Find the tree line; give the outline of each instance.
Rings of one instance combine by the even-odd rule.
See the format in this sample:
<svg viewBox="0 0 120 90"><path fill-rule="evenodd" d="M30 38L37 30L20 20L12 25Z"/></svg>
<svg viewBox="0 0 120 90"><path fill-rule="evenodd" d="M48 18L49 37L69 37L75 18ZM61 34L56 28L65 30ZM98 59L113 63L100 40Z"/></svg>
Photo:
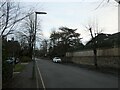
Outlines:
<svg viewBox="0 0 120 90"><path fill-rule="evenodd" d="M50 37L49 40L44 40L42 41L42 45L40 50L36 51L37 52L36 54L42 57L47 57L52 58L56 56L61 57L61 58L66 56L66 52L82 51L85 50L93 50L94 56L94 62L96 63L94 63L97 68L97 50L103 48L116 48L120 47L120 42L119 44L120 40L119 42L120 33L118 32L119 33L110 34L106 34L102 33L102 30L100 29L98 30L89 25L89 27L87 27L87 29L89 32L91 36L91 40L86 43L86 45L85 45L81 42L82 38L80 36L81 34L80 33L76 33L76 30L78 29L71 29L67 27L61 27L57 30L53 30L51 34L50 33Z"/></svg>

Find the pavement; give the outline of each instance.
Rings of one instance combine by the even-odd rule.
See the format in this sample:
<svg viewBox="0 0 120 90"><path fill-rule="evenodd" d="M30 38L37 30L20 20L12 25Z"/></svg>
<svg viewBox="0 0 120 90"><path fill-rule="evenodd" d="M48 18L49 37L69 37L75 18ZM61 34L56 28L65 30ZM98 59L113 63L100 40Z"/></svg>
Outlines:
<svg viewBox="0 0 120 90"><path fill-rule="evenodd" d="M24 70L22 72L14 74L13 77L8 83L4 89L3 87L3 90L7 88L31 88L29 89L34 88L34 89L41 88L43 87L40 85L39 86L39 87L37 86L39 85L37 84L41 84L40 81L39 79L39 83L36 81L38 81L36 77L36 73L35 76L34 80L32 77L33 63L33 62L29 62L28 64L24 64L26 65Z"/></svg>

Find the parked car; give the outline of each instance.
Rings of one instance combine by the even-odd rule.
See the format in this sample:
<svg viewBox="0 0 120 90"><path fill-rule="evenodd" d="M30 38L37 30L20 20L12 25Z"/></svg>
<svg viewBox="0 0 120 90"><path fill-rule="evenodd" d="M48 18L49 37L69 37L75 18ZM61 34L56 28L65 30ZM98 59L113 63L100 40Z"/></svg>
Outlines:
<svg viewBox="0 0 120 90"><path fill-rule="evenodd" d="M9 58L5 61L11 64L15 64L19 63L19 58L14 59L16 58L14 57L7 57Z"/></svg>
<svg viewBox="0 0 120 90"><path fill-rule="evenodd" d="M13 57L7 57L9 58L5 61L11 64L14 64L15 60Z"/></svg>
<svg viewBox="0 0 120 90"><path fill-rule="evenodd" d="M61 58L57 57L54 57L53 60L53 62L62 62Z"/></svg>

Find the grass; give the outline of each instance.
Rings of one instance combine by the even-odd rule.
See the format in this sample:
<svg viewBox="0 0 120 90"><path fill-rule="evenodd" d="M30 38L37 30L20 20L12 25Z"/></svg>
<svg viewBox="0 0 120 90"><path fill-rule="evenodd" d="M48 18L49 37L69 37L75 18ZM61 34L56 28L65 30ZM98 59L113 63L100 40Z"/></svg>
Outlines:
<svg viewBox="0 0 120 90"><path fill-rule="evenodd" d="M14 72L20 72L24 70L25 66L25 65L19 63L15 65Z"/></svg>

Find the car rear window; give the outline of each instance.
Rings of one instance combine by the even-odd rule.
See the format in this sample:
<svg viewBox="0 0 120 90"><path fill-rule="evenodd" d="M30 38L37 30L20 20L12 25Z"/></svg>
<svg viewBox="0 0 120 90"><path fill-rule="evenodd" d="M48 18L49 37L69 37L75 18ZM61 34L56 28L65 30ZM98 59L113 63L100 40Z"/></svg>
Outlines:
<svg viewBox="0 0 120 90"><path fill-rule="evenodd" d="M56 57L56 59L61 59L58 57Z"/></svg>

